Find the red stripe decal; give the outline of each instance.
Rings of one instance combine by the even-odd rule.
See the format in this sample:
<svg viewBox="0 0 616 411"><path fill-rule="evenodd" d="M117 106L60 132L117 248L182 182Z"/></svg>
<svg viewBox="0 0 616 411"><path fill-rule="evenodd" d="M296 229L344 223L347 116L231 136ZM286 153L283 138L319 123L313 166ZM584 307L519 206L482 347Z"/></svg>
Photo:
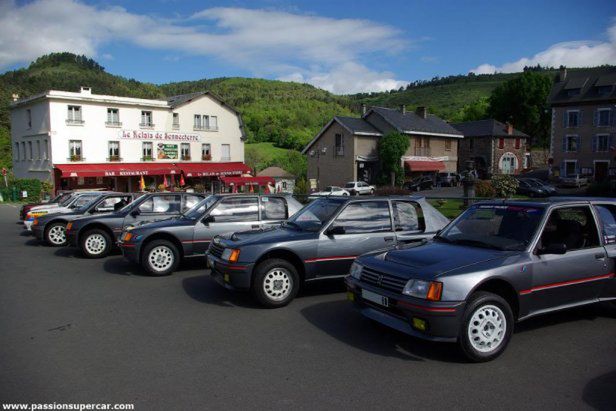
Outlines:
<svg viewBox="0 0 616 411"><path fill-rule="evenodd" d="M134 247L137 245L133 244L129 244L123 243L125 244L120 244L120 247Z"/></svg>
<svg viewBox="0 0 616 411"><path fill-rule="evenodd" d="M526 295L536 291L566 286L595 281L614 278L615 273L608 274L584 278L568 281L560 282L538 286L530 289L520 291L519 294L522 295Z"/></svg>
<svg viewBox="0 0 616 411"><path fill-rule="evenodd" d="M211 242L211 239L205 239L203 240L190 240L182 241L182 243L200 243Z"/></svg>
<svg viewBox="0 0 616 411"><path fill-rule="evenodd" d="M327 261L331 261L349 259L354 259L358 256L337 256L333 257L317 258L304 260L305 263L309 263Z"/></svg>
<svg viewBox="0 0 616 411"><path fill-rule="evenodd" d="M454 308L450 308L430 307L426 307L413 304L405 302L406 301L398 301L397 304L411 308L418 309L430 312L454 312L457 310Z"/></svg>

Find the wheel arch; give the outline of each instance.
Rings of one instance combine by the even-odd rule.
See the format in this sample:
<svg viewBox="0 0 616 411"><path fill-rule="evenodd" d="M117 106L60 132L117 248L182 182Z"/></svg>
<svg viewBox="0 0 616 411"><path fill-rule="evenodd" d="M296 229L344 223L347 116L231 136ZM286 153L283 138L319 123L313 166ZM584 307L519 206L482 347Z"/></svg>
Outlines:
<svg viewBox="0 0 616 411"><path fill-rule="evenodd" d="M79 230L78 235L78 241L80 241L87 232L94 229L99 229L104 231L108 234L109 234L112 240L112 242L115 242L115 236L113 232L109 227L104 224L96 222L93 222L86 225Z"/></svg>
<svg viewBox="0 0 616 411"><path fill-rule="evenodd" d="M256 268L259 264L268 259L277 258L282 259L288 261L295 267L297 271L301 281L303 282L306 274L305 267L303 260L294 252L288 249L279 248L277 249L272 249L267 251L258 258L254 265Z"/></svg>
<svg viewBox="0 0 616 411"><path fill-rule="evenodd" d="M141 243L139 254L139 262L142 259L144 250L147 244L153 241L158 240L165 240L170 242L175 245L178 250L181 259L185 258L184 257L184 251L183 246L181 242L177 237L170 233L166 232L154 232L143 239Z"/></svg>
<svg viewBox="0 0 616 411"><path fill-rule="evenodd" d="M506 280L502 278L491 278L485 280L477 285L469 294L469 298L474 293L480 291L486 291L497 295L503 298L510 306L516 321L519 317L520 309L520 303L518 294L514 286Z"/></svg>
<svg viewBox="0 0 616 411"><path fill-rule="evenodd" d="M46 232L52 224L57 223L62 223L67 224L68 222L65 218L57 217L58 218L54 218L54 219L47 222L44 227L44 232Z"/></svg>

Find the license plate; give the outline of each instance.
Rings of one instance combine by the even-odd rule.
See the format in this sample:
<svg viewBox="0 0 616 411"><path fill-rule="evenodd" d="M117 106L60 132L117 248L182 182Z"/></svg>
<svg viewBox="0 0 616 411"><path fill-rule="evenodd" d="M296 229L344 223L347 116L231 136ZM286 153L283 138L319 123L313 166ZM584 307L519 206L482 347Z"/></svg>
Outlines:
<svg viewBox="0 0 616 411"><path fill-rule="evenodd" d="M362 298L368 301L381 305L388 308L389 304L388 297L383 296L373 292L363 289L362 290Z"/></svg>

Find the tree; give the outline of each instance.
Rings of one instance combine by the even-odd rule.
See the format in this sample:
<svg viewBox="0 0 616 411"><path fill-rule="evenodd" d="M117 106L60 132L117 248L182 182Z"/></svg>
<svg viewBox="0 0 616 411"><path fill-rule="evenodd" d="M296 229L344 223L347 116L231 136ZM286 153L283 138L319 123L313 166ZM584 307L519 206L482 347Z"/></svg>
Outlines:
<svg viewBox="0 0 616 411"><path fill-rule="evenodd" d="M551 81L550 77L537 71L526 71L521 76L503 83L494 89L489 99L488 116L503 122L510 122L517 128L531 136L532 144L547 147L550 124L550 114L547 100L551 87Z"/></svg>
<svg viewBox="0 0 616 411"><path fill-rule="evenodd" d="M455 114L452 118L452 122L460 122L473 121L480 120L488 118L487 112L489 105L488 99L486 97L482 97L469 104L466 105Z"/></svg>
<svg viewBox="0 0 616 411"><path fill-rule="evenodd" d="M395 174L396 185L400 185L403 183L404 171L401 165L401 158L406 152L410 144L409 137L397 132L390 132L381 138L378 143L378 150L383 174L381 177L384 183L390 181L391 172Z"/></svg>

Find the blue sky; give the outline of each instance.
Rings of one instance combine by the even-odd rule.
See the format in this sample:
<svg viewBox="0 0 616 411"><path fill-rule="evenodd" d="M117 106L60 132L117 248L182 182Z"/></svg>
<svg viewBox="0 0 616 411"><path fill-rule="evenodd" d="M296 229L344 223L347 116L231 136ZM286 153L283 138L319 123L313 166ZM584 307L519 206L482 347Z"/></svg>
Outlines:
<svg viewBox="0 0 616 411"><path fill-rule="evenodd" d="M275 0L253 1L192 1L170 0L129 1L42 0L26 1L0 0L0 71L21 67L37 56L52 51L71 51L92 56L112 73L156 83L226 76L260 77L307 82L338 93L390 89L414 80L470 72L518 71L526 64L584 66L616 63L616 1L380 1L295 1Z"/></svg>

